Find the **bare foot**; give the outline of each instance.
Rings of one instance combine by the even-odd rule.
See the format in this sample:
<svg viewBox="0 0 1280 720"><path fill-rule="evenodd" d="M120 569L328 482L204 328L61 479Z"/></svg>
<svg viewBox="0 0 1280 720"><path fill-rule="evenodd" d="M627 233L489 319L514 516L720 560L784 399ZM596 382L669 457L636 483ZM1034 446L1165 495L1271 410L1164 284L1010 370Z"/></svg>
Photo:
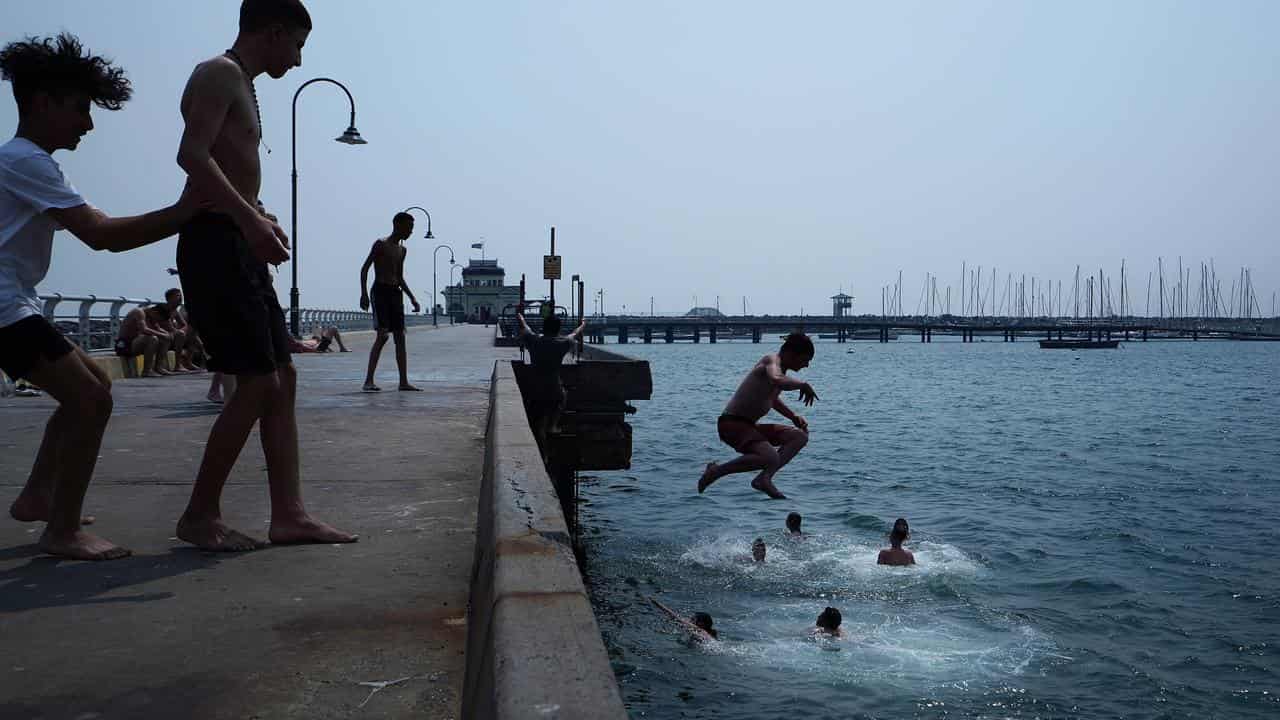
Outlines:
<svg viewBox="0 0 1280 720"><path fill-rule="evenodd" d="M160 377L163 375L157 371L145 371L140 374L140 377L147 378L153 378Z"/></svg>
<svg viewBox="0 0 1280 720"><path fill-rule="evenodd" d="M375 384L371 382L367 382L363 385L362 390L364 392L380 392L381 388Z"/></svg>
<svg viewBox="0 0 1280 720"><path fill-rule="evenodd" d="M54 536L46 529L37 543L38 547L47 554L74 559L96 561L118 559L132 555L131 551L102 538L81 530L65 535Z"/></svg>
<svg viewBox="0 0 1280 720"><path fill-rule="evenodd" d="M282 545L289 544L322 543L350 543L358 541L358 536L343 532L308 516L289 521L272 521L268 536L272 544Z"/></svg>
<svg viewBox="0 0 1280 720"><path fill-rule="evenodd" d="M771 480L766 480L762 481L758 478L751 482L752 488L765 493L772 499L786 499L786 496L777 489Z"/></svg>
<svg viewBox="0 0 1280 720"><path fill-rule="evenodd" d="M703 493L717 478L712 477L713 472L714 473L717 466L715 462L708 462L698 483L698 492Z"/></svg>
<svg viewBox="0 0 1280 720"><path fill-rule="evenodd" d="M419 388L408 383L401 383L398 388L398 390L403 391L407 391L422 392L421 388Z"/></svg>
<svg viewBox="0 0 1280 720"><path fill-rule="evenodd" d="M177 537L206 551L223 552L243 552L266 547L264 543L229 527L220 519L192 521L185 514L178 522L176 533Z"/></svg>
<svg viewBox="0 0 1280 720"><path fill-rule="evenodd" d="M12 518L20 522L49 522L51 504L48 500L28 495L23 493L12 503L9 511ZM81 516L81 525L91 525L97 519L93 516Z"/></svg>

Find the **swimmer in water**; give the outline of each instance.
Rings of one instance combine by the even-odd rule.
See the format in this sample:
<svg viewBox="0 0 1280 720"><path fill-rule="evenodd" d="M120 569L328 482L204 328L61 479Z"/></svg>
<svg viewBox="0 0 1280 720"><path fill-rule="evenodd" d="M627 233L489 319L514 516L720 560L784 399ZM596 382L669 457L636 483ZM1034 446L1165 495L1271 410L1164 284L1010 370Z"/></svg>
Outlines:
<svg viewBox="0 0 1280 720"><path fill-rule="evenodd" d="M840 626L842 621L842 617L840 611L833 607L826 607L816 620L815 626L810 633L811 637L818 638L824 637L829 638L841 638L845 636Z"/></svg>
<svg viewBox="0 0 1280 720"><path fill-rule="evenodd" d="M718 634L713 625L713 618L706 612L696 612L689 618L685 618L655 598L649 597L650 601L684 629L688 631L693 639L703 642L718 640Z"/></svg>
<svg viewBox="0 0 1280 720"><path fill-rule="evenodd" d="M788 533L793 536L802 536L803 534L801 530L802 516L796 512L792 512L787 515L785 523Z"/></svg>
<svg viewBox="0 0 1280 720"><path fill-rule="evenodd" d="M915 564L914 556L911 552L901 547L903 542L911 537L908 522L903 518L897 519L889 536L892 548L881 550L878 557L877 563L881 565L906 566Z"/></svg>
<svg viewBox="0 0 1280 720"><path fill-rule="evenodd" d="M757 563L764 563L766 556L766 546L762 538L756 538L753 543L751 548L752 560Z"/></svg>

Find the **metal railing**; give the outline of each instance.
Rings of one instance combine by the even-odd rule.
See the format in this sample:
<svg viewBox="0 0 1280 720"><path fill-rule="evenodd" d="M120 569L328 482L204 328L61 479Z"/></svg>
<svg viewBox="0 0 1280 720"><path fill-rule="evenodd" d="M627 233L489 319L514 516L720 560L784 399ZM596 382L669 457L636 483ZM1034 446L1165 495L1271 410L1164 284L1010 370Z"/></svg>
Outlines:
<svg viewBox="0 0 1280 720"><path fill-rule="evenodd" d="M158 302L148 298L100 297L95 295L75 296L56 293L40 296L43 316L69 339L89 351L111 349L119 333L126 306L129 311L137 307L145 307ZM341 331L373 329L373 314L362 311L302 308L300 328L303 335L308 336L325 327L336 327ZM406 326L430 324L430 315L406 315Z"/></svg>

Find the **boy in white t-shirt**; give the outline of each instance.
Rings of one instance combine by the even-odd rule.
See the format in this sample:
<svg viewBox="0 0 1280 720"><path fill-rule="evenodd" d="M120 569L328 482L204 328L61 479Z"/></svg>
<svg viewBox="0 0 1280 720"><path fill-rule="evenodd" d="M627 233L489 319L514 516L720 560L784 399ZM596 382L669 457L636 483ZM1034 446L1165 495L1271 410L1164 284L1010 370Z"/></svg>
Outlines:
<svg viewBox="0 0 1280 720"><path fill-rule="evenodd" d="M128 556L129 551L83 530L80 512L112 406L110 380L81 349L72 345L44 318L36 287L48 271L54 231L65 228L94 250L126 251L172 236L196 208L186 192L174 205L141 216L113 218L86 203L66 179L51 154L59 149L74 150L82 136L93 128L90 105L117 111L131 96L131 86L122 69L85 51L76 37L65 33L53 38L29 38L0 49L0 77L11 82L18 110L16 137L0 146L0 369L13 378L26 378L60 402L48 423L28 482L9 510L18 521L47 521L38 545L44 552L77 559L102 560Z"/></svg>

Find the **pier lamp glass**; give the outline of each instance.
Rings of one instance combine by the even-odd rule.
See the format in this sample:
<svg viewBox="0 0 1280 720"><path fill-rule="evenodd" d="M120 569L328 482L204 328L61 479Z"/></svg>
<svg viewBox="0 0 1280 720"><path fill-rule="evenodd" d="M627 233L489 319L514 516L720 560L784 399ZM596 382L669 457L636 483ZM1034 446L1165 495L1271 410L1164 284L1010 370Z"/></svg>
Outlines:
<svg viewBox="0 0 1280 720"><path fill-rule="evenodd" d="M358 130L352 125L347 128L340 137L334 139L338 142L351 145L360 145L367 144L367 141L362 138Z"/></svg>

